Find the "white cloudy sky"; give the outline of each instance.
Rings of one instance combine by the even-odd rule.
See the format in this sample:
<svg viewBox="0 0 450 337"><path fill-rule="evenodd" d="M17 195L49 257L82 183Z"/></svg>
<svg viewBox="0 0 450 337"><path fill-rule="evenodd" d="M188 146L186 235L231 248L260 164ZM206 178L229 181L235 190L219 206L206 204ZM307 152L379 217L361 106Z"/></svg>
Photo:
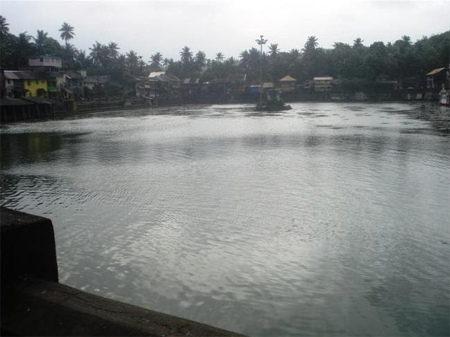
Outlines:
<svg viewBox="0 0 450 337"><path fill-rule="evenodd" d="M44 29L51 37L59 38L58 30L64 21L75 27L76 38L71 41L76 47L88 51L95 41L106 44L112 41L118 43L122 53L133 49L147 61L151 55L158 51L165 57L179 58L179 51L187 44L193 51L204 50L209 58L214 58L216 53L220 51L227 57L238 57L241 51L257 46L255 40L262 34L272 43L278 43L281 51L288 51L293 48L302 48L308 36L314 35L318 38L320 46L330 48L334 42L352 43L355 38L362 37L366 46L376 41L392 42L407 34L415 41L425 35L429 36L450 30L450 0L418 1L366 1L310 0L306 1L292 0L183 0L155 1L151 0L131 1L30 1L0 1L0 13L7 19L11 33L16 34L25 31L34 36L37 29Z"/></svg>

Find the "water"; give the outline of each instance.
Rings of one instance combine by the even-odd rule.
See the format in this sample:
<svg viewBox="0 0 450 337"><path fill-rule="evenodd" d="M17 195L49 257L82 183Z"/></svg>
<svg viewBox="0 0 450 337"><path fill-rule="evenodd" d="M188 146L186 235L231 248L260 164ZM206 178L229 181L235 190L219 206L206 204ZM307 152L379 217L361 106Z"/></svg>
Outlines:
<svg viewBox="0 0 450 337"><path fill-rule="evenodd" d="M430 123L409 118L410 112L424 106L404 104L315 104L293 104L293 110L269 114L255 114L249 105L204 106L94 114L59 120L7 125L1 128L1 202L4 206L51 218L55 227L60 278L61 282L89 292L254 336L357 336L416 336L449 335L450 293L450 137L434 129Z"/></svg>

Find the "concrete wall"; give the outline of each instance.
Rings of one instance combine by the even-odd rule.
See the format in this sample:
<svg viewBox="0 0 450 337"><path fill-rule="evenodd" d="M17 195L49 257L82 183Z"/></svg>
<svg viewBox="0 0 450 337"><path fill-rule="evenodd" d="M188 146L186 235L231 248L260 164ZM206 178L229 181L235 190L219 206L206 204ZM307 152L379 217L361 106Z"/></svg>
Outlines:
<svg viewBox="0 0 450 337"><path fill-rule="evenodd" d="M53 226L49 219L18 212L0 207L1 239L1 316L0 327L2 336L156 336L243 336L238 334L203 324L107 299L72 288L58 283L58 277Z"/></svg>

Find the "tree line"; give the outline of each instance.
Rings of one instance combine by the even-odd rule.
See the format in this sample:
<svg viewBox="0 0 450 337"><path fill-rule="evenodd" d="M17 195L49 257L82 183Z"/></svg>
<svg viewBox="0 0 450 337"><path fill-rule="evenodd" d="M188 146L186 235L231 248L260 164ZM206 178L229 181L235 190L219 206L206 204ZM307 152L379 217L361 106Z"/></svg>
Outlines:
<svg viewBox="0 0 450 337"><path fill-rule="evenodd" d="M4 17L0 16L0 66L4 69L16 69L26 66L29 56L47 54L61 57L64 67L70 70L86 69L89 75L105 75L117 72L134 76L148 76L149 71L165 71L180 78L200 78L202 82L235 74L246 74L249 82L258 83L261 59L265 81L275 81L289 74L301 83L317 76L331 76L335 78L372 81L381 76L388 76L393 79L400 79L423 76L427 72L435 68L448 66L450 62L450 31L428 37L424 37L413 43L410 37L405 35L393 43L375 42L366 47L361 38L356 38L352 44L337 42L330 49L320 47L317 37L311 35L300 49L282 50L277 43L268 44L262 54L256 46L241 52L239 58L227 57L219 52L212 58L208 58L204 51L195 52L185 45L181 50L179 59L165 58L160 52L156 52L146 61L133 50L121 54L118 43L110 42L105 44L97 41L86 51L77 48L69 42L75 38L75 28L64 22L59 30L62 44L42 30L38 30L34 36L24 32L16 36L9 33L9 25Z"/></svg>

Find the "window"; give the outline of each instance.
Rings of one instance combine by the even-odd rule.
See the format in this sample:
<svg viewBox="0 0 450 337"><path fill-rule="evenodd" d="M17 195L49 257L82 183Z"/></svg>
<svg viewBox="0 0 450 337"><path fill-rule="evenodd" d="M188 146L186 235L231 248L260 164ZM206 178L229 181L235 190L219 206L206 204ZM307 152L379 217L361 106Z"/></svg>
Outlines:
<svg viewBox="0 0 450 337"><path fill-rule="evenodd" d="M40 62L43 62L45 60L42 58L40 58Z"/></svg>

